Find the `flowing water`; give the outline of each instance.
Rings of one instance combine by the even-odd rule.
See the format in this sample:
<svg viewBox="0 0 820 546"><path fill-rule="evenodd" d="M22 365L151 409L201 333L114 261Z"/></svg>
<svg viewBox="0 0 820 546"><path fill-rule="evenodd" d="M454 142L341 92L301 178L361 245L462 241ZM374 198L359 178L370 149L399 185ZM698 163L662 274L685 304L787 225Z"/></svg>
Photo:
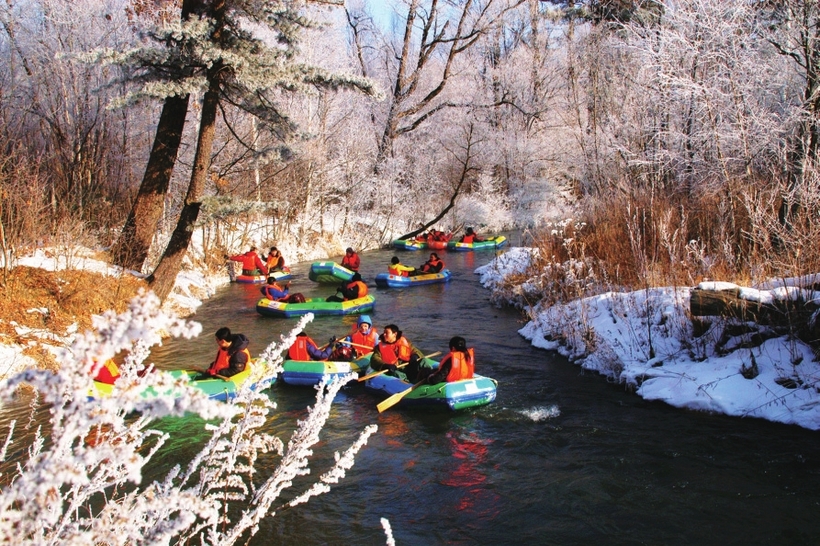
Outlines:
<svg viewBox="0 0 820 546"><path fill-rule="evenodd" d="M454 276L449 284L400 289L375 289L373 279L396 253L406 264L419 266L428 252L364 252L361 271L377 298L372 317L377 328L395 322L410 340L425 352L446 351L449 337L462 334L476 350L478 372L500 381L494 404L462 413L391 409L379 415L376 399L356 384L343 388L315 454L313 478L331 465L333 451L343 451L368 423L380 426L344 480L329 493L267 519L251 544L385 544L380 518L388 518L397 544L649 544L820 544L820 445L817 432L758 420L733 418L672 408L661 403L649 402L553 354L533 348L516 333L523 324L517 311L492 307L473 270L491 260L493 252L459 253L439 252ZM232 284L204 303L194 318L205 326L199 340L173 340L153 352L153 360L162 368L205 367L217 349L210 334L223 324L250 337L254 355L289 329L297 320L258 316L253 305L260 298L259 286ZM270 392L279 409L270 419L270 430L287 442L296 420L304 417L315 391L277 383ZM157 458L156 479L174 463L183 463L202 446L194 432L201 423L193 417L172 422L174 444ZM318 317L305 329L320 345L347 333L357 317ZM296 264L292 290L310 296L330 294L334 287L320 287L307 279L308 264ZM274 470L276 458L262 461L261 474Z"/></svg>

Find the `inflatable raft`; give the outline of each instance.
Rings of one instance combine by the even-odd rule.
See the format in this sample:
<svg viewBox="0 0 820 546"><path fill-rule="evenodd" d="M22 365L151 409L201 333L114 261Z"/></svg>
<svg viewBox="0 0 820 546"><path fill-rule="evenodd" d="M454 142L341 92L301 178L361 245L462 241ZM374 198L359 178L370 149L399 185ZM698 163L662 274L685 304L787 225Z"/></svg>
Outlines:
<svg viewBox="0 0 820 546"><path fill-rule="evenodd" d="M237 275L235 278L235 282L242 283L253 283L258 284L267 282L268 277L273 276L278 281L284 281L292 278L291 272L287 269L279 271L275 271L268 275L258 275L254 276L244 275Z"/></svg>
<svg viewBox="0 0 820 546"><path fill-rule="evenodd" d="M397 288L417 286L429 284L442 283L449 281L452 275L448 269L443 269L441 272L407 277L394 275L387 273L380 273L375 278L376 285L383 288L388 287L393 288Z"/></svg>
<svg viewBox="0 0 820 546"><path fill-rule="evenodd" d="M332 379L352 373L363 374L369 364L371 353L351 361L305 361L285 360L283 364L282 381L288 385L305 386L313 386L319 384L325 374Z"/></svg>
<svg viewBox="0 0 820 546"><path fill-rule="evenodd" d="M496 236L482 241L470 243L463 243L454 241L450 241L447 246L447 250L462 251L468 251L492 249L500 248L506 244L507 240L505 236Z"/></svg>
<svg viewBox="0 0 820 546"><path fill-rule="evenodd" d="M473 378L450 383L441 383L433 385L422 385L415 389L400 400L395 407L419 407L442 408L454 411L482 406L492 402L496 399L497 383L494 379L476 375ZM414 385L386 373L371 378L365 381L365 389L384 398L403 392Z"/></svg>
<svg viewBox="0 0 820 546"><path fill-rule="evenodd" d="M406 250L423 250L428 248L428 243L424 240L408 239L404 240L400 239L398 240L394 240L392 244L394 248Z"/></svg>
<svg viewBox="0 0 820 546"><path fill-rule="evenodd" d="M322 261L312 263L310 268L309 275L309 280L320 283L337 284L349 281L353 278L354 272L332 261Z"/></svg>
<svg viewBox="0 0 820 546"><path fill-rule="evenodd" d="M246 366L245 370L225 380L219 378L193 379L201 375L201 371L193 370L174 370L168 372L175 378L187 378L189 385L202 391L211 399L222 401L226 401L235 397L237 392L250 378L253 368L253 363ZM89 399L94 399L111 395L116 386L116 382L112 384L94 381L94 385L89 394ZM157 392L152 388L146 388L143 397L157 396Z"/></svg>
<svg viewBox="0 0 820 546"><path fill-rule="evenodd" d="M311 313L315 315L343 315L367 311L373 308L375 299L371 294L361 298L340 302L328 302L323 298L309 298L303 303L289 303L274 301L264 298L257 302L256 309L258 313L265 316L286 317L302 316Z"/></svg>

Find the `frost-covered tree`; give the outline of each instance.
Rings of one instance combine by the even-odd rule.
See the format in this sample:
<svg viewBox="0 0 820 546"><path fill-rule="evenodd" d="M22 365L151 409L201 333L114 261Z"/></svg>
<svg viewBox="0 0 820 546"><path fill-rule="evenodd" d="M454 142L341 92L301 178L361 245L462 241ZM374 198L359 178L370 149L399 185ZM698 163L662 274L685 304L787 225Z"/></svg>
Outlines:
<svg viewBox="0 0 820 546"><path fill-rule="evenodd" d="M297 61L298 44L302 31L314 24L307 16L304 3L293 0L254 1L250 0L191 0L190 16L178 22L167 23L147 35L159 46L149 46L110 55L113 61L136 68L139 79L144 82L140 94L164 97L204 91L194 160L187 192L177 225L157 267L149 278L152 288L162 300L171 291L185 255L204 195L206 181L209 175L217 119L220 109L230 105L254 114L271 134L283 139L293 128L287 115L278 105L280 93L298 92L309 86L334 90L346 87L372 93L376 91L369 80L344 74L337 74Z"/></svg>
<svg viewBox="0 0 820 546"><path fill-rule="evenodd" d="M0 461L9 462L0 491L0 541L9 544L47 544L84 545L232 544L255 535L262 519L287 506L295 506L329 490L353 464L355 455L377 428L369 425L314 483L285 502L280 495L293 486L294 478L310 473L310 460L335 397L345 381L335 381L318 390L317 399L287 444L265 432L268 416L276 407L265 390L280 369L281 355L311 317L304 317L289 334L267 348L253 364L253 375L230 404L211 400L200 391L144 365L150 347L160 342L163 335L191 337L201 332L201 326L162 313L155 295L134 298L127 312L120 315L109 313L95 320L95 331L82 335L59 357L60 373L32 369L0 383L0 396L6 401L22 383L36 388L31 413L48 414L47 422L33 414L28 424L11 421L0 449ZM185 418L186 412L208 419L209 441L185 464L172 467L162 479L145 484L144 474L169 437L157 421L166 417ZM112 395L89 400L92 378L104 360L122 351L127 355ZM256 463L266 453L279 458L277 467L262 475Z"/></svg>

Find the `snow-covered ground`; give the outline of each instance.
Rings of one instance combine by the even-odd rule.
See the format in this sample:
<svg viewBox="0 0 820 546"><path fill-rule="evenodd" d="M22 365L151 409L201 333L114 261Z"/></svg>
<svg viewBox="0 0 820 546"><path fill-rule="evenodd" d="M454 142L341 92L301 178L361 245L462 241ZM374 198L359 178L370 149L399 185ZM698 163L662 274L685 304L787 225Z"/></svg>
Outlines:
<svg viewBox="0 0 820 546"><path fill-rule="evenodd" d="M820 368L811 348L803 342L783 336L774 337L753 348L741 348L741 339L727 341L723 335L724 320L716 318L705 332L696 337L688 316L690 288L657 288L625 293L610 292L552 307L533 306L527 309L532 319L519 332L536 347L559 352L587 369L597 371L612 379L634 387L637 394L648 400L660 400L677 407L717 412L740 417L754 417L820 430ZM512 272L525 272L530 259L530 249L514 248L476 271L485 287L493 290ZM741 296L767 302L773 298L789 297L790 292L773 283L769 290L741 289ZM727 287L716 283L702 283L700 289L717 290Z"/></svg>

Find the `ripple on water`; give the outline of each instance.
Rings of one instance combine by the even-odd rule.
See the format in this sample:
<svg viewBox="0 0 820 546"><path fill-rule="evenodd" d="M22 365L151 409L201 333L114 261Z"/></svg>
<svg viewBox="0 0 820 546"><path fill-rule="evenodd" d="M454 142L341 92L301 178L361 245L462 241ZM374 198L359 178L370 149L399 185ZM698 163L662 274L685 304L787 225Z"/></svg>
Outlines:
<svg viewBox="0 0 820 546"><path fill-rule="evenodd" d="M559 416L561 412L557 405L553 405L547 406L536 406L531 408L520 410L519 413L536 422L552 419Z"/></svg>

